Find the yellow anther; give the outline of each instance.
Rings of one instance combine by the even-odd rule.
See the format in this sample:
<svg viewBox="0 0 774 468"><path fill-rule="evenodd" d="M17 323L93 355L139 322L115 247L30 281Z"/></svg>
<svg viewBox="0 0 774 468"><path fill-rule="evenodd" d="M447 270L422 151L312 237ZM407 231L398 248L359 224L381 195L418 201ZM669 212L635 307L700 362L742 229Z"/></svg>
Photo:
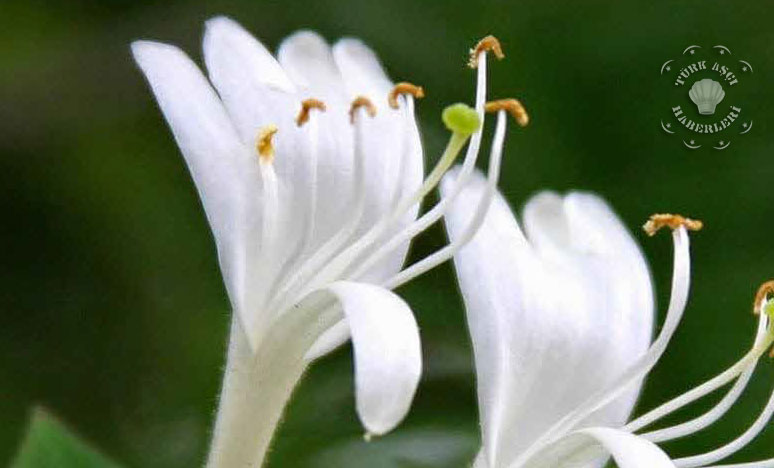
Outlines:
<svg viewBox="0 0 774 468"><path fill-rule="evenodd" d="M507 111L515 119L519 126L524 127L529 123L529 116L521 103L517 99L505 99L488 102L485 105L485 111L489 113L494 113L500 111Z"/></svg>
<svg viewBox="0 0 774 468"><path fill-rule="evenodd" d="M774 295L774 280L770 280L763 283L759 288L755 296L753 307L754 314L759 315L762 311L764 304L769 298L769 296Z"/></svg>
<svg viewBox="0 0 774 468"><path fill-rule="evenodd" d="M260 130L256 145L259 156L263 161L272 162L274 158L275 152L273 141L273 137L278 131L278 127L273 124L263 126Z"/></svg>
<svg viewBox="0 0 774 468"><path fill-rule="evenodd" d="M363 96L358 96L352 103L349 113L350 115L350 120L354 125L355 119L355 115L357 111L360 107L364 107L368 115L373 118L376 114L376 108L371 100Z"/></svg>
<svg viewBox="0 0 774 468"><path fill-rule="evenodd" d="M324 113L327 109L324 102L320 100L312 98L302 100L301 105L301 109L296 119L296 124L300 127L305 123L309 121L310 115L312 109L316 109Z"/></svg>
<svg viewBox="0 0 774 468"><path fill-rule="evenodd" d="M703 227L703 222L699 220L695 220L674 214L653 214L643 226L643 230L650 236L656 235L654 234L664 227L668 227L673 230L682 226L691 231L700 231Z"/></svg>
<svg viewBox="0 0 774 468"><path fill-rule="evenodd" d="M768 314L768 321L767 326L769 333L774 333L774 329L772 327L772 322L774 322L774 303L770 298L770 296L774 295L774 280L769 280L760 286L755 296L753 307L753 313L757 315L764 314ZM770 357L774 358L774 346L770 351Z"/></svg>
<svg viewBox="0 0 774 468"><path fill-rule="evenodd" d="M481 53L485 53L490 51L494 53L495 56L499 61L505 57L502 50L501 45L498 39L492 35L488 35L479 41L475 47L470 50L469 67L475 69L478 65L478 58Z"/></svg>
<svg viewBox="0 0 774 468"><path fill-rule="evenodd" d="M405 94L409 94L416 98L422 98L425 96L423 87L407 82L400 82L395 85L388 95L388 103L391 108L398 109L399 105L397 99L399 95Z"/></svg>

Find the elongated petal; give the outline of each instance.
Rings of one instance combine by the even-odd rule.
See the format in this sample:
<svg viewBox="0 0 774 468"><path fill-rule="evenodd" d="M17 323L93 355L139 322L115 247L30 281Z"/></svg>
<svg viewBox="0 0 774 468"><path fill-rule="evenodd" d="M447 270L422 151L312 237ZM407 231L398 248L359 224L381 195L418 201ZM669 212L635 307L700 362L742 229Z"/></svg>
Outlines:
<svg viewBox="0 0 774 468"><path fill-rule="evenodd" d="M351 97L362 95L372 99L379 109L386 105L387 94L392 89L392 84L383 69L376 54L360 40L351 38L339 40L333 47L334 58L344 79L346 86Z"/></svg>
<svg viewBox="0 0 774 468"><path fill-rule="evenodd" d="M260 83L275 89L291 93L295 91L293 84L269 51L238 23L229 18L221 16L207 20L204 43L205 53L212 60L219 60L224 62L221 69L227 75L220 75L219 79L235 82L250 83Z"/></svg>
<svg viewBox="0 0 774 468"><path fill-rule="evenodd" d="M421 372L421 352L417 325L408 306L390 291L371 285L348 282L337 282L308 296L296 307L273 322L271 330L255 349L248 345L247 337L238 322L234 322L213 445L208 466L260 466L287 401L308 363L304 356L322 333L344 319L353 338L357 410L363 424L369 433L382 434L394 428L405 416L415 393Z"/></svg>
<svg viewBox="0 0 774 468"><path fill-rule="evenodd" d="M179 49L170 45L138 40L132 46L134 57L147 78L187 163L198 190L216 241L223 275L234 308L243 311L246 267L246 246L250 238L257 237L260 217L260 190L257 166L248 149L243 146L229 117L214 91L194 63ZM245 314L246 321L253 320Z"/></svg>
<svg viewBox="0 0 774 468"><path fill-rule="evenodd" d="M620 468L673 468L674 464L662 450L654 444L644 439L629 433L608 428L588 428L577 433L594 438L611 454Z"/></svg>
<svg viewBox="0 0 774 468"><path fill-rule="evenodd" d="M466 307L475 354L485 451L490 467L506 466L538 436L566 413L614 378L646 350L652 331L653 310L651 286L644 259L623 226L599 198L585 194L573 194L563 199L553 194L541 194L529 203L527 209L529 239L524 235L502 195L495 198L484 224L474 239L454 259ZM483 192L485 180L477 174L447 215L447 228L452 239L461 234L467 224L471 210ZM582 425L622 423L631 409L638 390L634 387L627 395L585 421ZM442 191L449 190L452 174L444 183Z"/></svg>
<svg viewBox="0 0 774 468"><path fill-rule="evenodd" d="M246 30L229 18L218 17L207 21L203 43L204 57L210 78L245 142L249 147L254 147L260 129L267 125L275 125L280 129L273 140L276 149L275 164L279 179L292 186L295 173L299 172L304 176L307 171L306 167L308 146L303 144L304 138L295 122L301 100L297 94L295 86L279 64L265 47Z"/></svg>
<svg viewBox="0 0 774 468"><path fill-rule="evenodd" d="M305 357L309 361L313 361L331 352L348 341L350 337L350 329L345 319L341 321L323 333L310 349Z"/></svg>
<svg viewBox="0 0 774 468"><path fill-rule="evenodd" d="M219 17L207 21L203 43L204 57L210 79L218 91L229 114L234 122L245 145L254 148L261 129L272 124L279 130L272 140L275 150L273 167L277 175L280 219L271 228L282 241L271 247L274 261L264 262L258 252L262 246L255 243L249 266L249 277L261 284L251 284L246 301L247 307L258 310L272 292L267 289L276 284L277 277L307 230L305 220L311 215L310 192L316 189L314 183L317 159L312 153L318 151L318 141L313 141L308 128L299 128L295 121L301 101L291 80L269 51L245 29L229 18Z"/></svg>
<svg viewBox="0 0 774 468"><path fill-rule="evenodd" d="M299 91L309 97L320 99L333 106L340 106L340 110L346 110L349 106L350 99L347 93L343 78L334 60L331 48L325 40L318 34L312 31L303 30L295 33L283 40L278 50L277 56L280 64L295 84ZM343 122L346 112L341 112Z"/></svg>
<svg viewBox="0 0 774 468"><path fill-rule="evenodd" d="M344 225L350 216L355 184L352 177L354 171L353 132L348 113L350 102L343 79L335 62L330 47L322 37L311 31L300 31L286 38L279 47L278 60L298 89L301 98L314 98L323 100L327 108L325 112L318 112L313 118L318 126L316 142L317 180L315 189L317 204L314 220L314 236L311 247L315 249L329 239Z"/></svg>
<svg viewBox="0 0 774 468"><path fill-rule="evenodd" d="M350 329L354 348L357 410L363 424L370 433L380 435L392 430L407 414L421 375L421 351L418 328L410 308L404 301L392 292L369 284L348 282L337 282L327 288L339 300Z"/></svg>
<svg viewBox="0 0 774 468"><path fill-rule="evenodd" d="M367 209L362 231L389 210L395 200L414 192L422 182L423 172L423 154L419 134L414 117L411 112L406 112L405 106L396 110L387 106L387 97L393 86L375 53L360 40L348 38L338 41L333 48L333 56L343 78L348 95L352 98L359 96L366 96L377 106L377 116L369 123L364 144L366 170L369 186L366 202ZM395 254L374 267L364 279L375 282L385 279L397 272L402 264L408 248L407 243L396 249ZM416 218L418 210L418 205L407 212L402 221L389 235L398 231Z"/></svg>
<svg viewBox="0 0 774 468"><path fill-rule="evenodd" d="M524 224L529 239L541 256L563 265L577 264L575 277L588 276L593 280L586 283L587 293L598 299L596 315L589 317L595 321L597 340L604 342L605 352L595 357L587 356L580 358L584 363L596 365L598 377L590 375L565 390L571 400L579 393L586 395L598 388L598 383L619 374L646 350L651 340L654 320L652 288L648 268L638 246L607 204L597 196L586 193L574 192L562 197L550 192L543 192L532 198L524 208ZM639 387L635 387L614 404L609 405L587 420L587 424L608 424L614 421L623 423L630 413L637 397Z"/></svg>
<svg viewBox="0 0 774 468"><path fill-rule="evenodd" d="M659 447L643 438L624 431L603 427L593 427L572 433L559 443L557 449L548 453L534 466L549 467L558 467L583 466L571 463L571 456L564 449L568 447L582 447L590 442L600 446L603 450L611 455L619 468L675 468L674 464L670 459Z"/></svg>

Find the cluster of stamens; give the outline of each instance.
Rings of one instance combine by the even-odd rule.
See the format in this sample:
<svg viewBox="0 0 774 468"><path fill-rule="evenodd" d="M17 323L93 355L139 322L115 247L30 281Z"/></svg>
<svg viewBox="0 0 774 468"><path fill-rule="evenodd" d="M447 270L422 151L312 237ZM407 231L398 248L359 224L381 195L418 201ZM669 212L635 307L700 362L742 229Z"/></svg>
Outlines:
<svg viewBox="0 0 774 468"><path fill-rule="evenodd" d="M506 116L511 115L520 126L528 125L529 117L522 104L513 98L486 103L486 55L491 52L498 60L504 57L499 41L491 35L480 41L470 52L471 65L477 69L477 88L475 109L460 104L448 107L444 114L444 121L452 133L449 143L437 163L420 186L407 193L398 190L405 166L401 161L396 189L386 213L364 233L356 234L364 209L363 202L368 186L363 179L363 140L371 129L362 125L360 115L374 118L378 108L372 97L358 96L350 103L349 120L354 127L354 204L351 217L336 233L313 252L308 252L308 237L299 240L298 246L262 295L265 299L264 308L281 313L300 301L315 289L338 279L359 280L380 261L440 219L471 178L478 156L485 112L498 114L490 158L486 194L474 209L474 215L466 235L387 279L381 285L388 288L395 288L453 256L480 226L496 188L506 128ZM264 187L265 223L278 220L278 180L271 166L275 153L273 138L278 130L276 125L268 125L260 129L256 145L261 162L261 175ZM414 100L425 96L423 87L407 82L399 82L386 94L386 107L399 112L404 135L400 152L409 148L409 139L417 136L413 121ZM420 217L401 229L405 214L418 205L437 186L467 143L468 148L451 192ZM314 112L335 112L321 100L312 97L302 100L295 122L299 128L308 126ZM264 240L279 239L267 224L262 231ZM313 145L318 131L305 132ZM272 255L272 245L265 245L266 255Z"/></svg>

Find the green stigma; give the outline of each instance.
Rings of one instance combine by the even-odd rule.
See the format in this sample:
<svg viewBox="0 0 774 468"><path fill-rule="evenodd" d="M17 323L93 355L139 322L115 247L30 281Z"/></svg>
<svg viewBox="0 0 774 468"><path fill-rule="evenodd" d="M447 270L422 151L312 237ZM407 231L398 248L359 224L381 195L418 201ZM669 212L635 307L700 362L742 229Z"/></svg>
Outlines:
<svg viewBox="0 0 774 468"><path fill-rule="evenodd" d="M764 313L769 316L771 320L774 320L774 301L769 301L762 307L763 313Z"/></svg>
<svg viewBox="0 0 774 468"><path fill-rule="evenodd" d="M446 107L442 113L442 119L447 128L454 133L460 134L464 136L468 136L476 132L481 126L481 120L475 110L469 106L463 103L457 103Z"/></svg>

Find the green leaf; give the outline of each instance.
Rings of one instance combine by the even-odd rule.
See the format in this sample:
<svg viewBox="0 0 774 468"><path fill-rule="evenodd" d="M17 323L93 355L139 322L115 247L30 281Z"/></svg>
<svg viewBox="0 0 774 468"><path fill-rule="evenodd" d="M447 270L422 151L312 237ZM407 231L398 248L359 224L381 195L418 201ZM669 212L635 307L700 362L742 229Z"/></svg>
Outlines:
<svg viewBox="0 0 774 468"><path fill-rule="evenodd" d="M27 433L12 468L118 468L119 466L107 458L81 439L63 424L45 410L37 407L33 412Z"/></svg>

